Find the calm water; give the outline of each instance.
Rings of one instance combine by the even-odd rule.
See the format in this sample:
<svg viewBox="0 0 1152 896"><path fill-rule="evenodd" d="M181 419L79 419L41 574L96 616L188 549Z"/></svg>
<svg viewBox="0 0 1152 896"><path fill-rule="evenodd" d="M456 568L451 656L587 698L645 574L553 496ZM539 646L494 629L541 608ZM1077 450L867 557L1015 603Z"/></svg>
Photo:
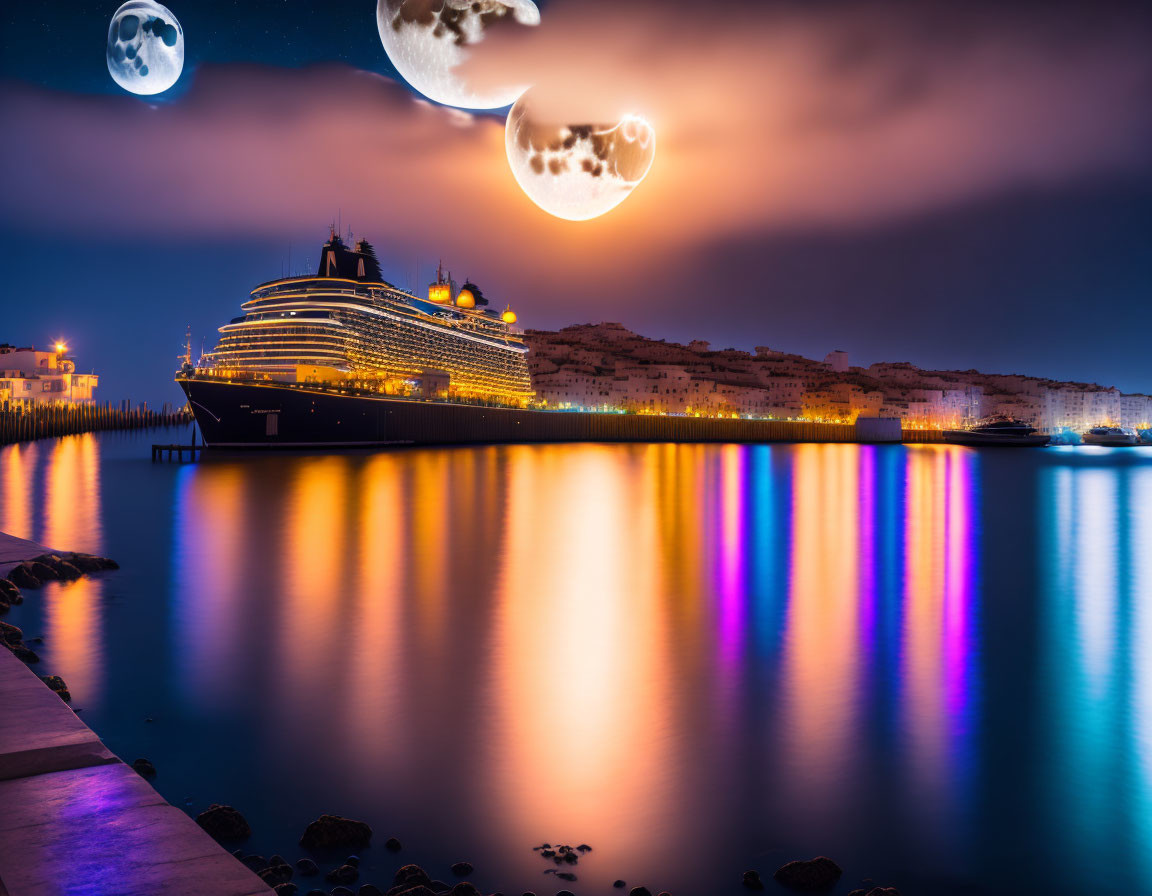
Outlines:
<svg viewBox="0 0 1152 896"><path fill-rule="evenodd" d="M406 451L324 457L246 456L183 466L149 463L147 445L161 436L104 434L0 450L0 529L59 547L112 555L122 571L36 592L7 618L43 640L41 671L63 674L85 719L123 758L151 757L164 796L194 812L217 800L237 805L254 825L250 850L296 858L299 832L321 811L352 815L405 842L404 856L447 878L447 863L469 859L486 890L554 892L560 887L529 848L544 840L594 845L577 869L576 894L608 893L615 877L681 896L741 893L740 872L825 852L846 867L841 894L868 877L911 894L1132 894L1150 891L1152 852L1152 450L1079 448L997 453L931 446L554 446ZM366 880L387 883L399 861L379 848L365 852Z"/></svg>

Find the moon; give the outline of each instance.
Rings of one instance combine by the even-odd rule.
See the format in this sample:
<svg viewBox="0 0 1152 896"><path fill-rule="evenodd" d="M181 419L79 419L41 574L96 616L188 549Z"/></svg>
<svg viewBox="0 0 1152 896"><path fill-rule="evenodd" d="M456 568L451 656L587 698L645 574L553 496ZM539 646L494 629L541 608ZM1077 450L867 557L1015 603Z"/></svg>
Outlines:
<svg viewBox="0 0 1152 896"><path fill-rule="evenodd" d="M109 72L115 82L127 91L139 95L153 95L171 88L181 76L185 55L183 31L175 16L165 7L151 0L129 0L118 9L111 21L108 34L106 59Z"/></svg>
<svg viewBox="0 0 1152 896"><path fill-rule="evenodd" d="M560 218L576 221L588 220L604 214L623 202L647 174L655 157L655 131L649 123L637 115L626 115L614 124L560 124L533 116L530 91L517 101L508 115L505 138L507 156L515 178L529 198L545 211Z"/></svg>
<svg viewBox="0 0 1152 896"><path fill-rule="evenodd" d="M480 42L491 28L515 25L536 26L540 21L540 11L532 0L377 0L377 22L381 41L390 60L402 77L416 90L431 100L446 105L472 109L500 108L512 104L528 85L514 86L480 92L472 90L456 73L456 69L469 55L469 48Z"/></svg>

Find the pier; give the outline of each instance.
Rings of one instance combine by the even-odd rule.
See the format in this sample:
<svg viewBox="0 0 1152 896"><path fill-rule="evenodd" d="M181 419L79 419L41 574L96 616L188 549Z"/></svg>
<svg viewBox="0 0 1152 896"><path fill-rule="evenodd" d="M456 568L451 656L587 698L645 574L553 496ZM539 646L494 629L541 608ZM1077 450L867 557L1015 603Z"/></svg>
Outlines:
<svg viewBox="0 0 1152 896"><path fill-rule="evenodd" d="M189 424L192 420L191 414L182 411L168 414L144 409L126 410L105 405L81 404L26 405L20 402L2 402L0 406L0 445L96 431L144 429L164 426Z"/></svg>
<svg viewBox="0 0 1152 896"><path fill-rule="evenodd" d="M189 461L194 462L202 455L204 445L168 444L152 444L151 449L151 460L155 462L161 460L172 461L174 453L177 461L183 464L185 451L189 454Z"/></svg>

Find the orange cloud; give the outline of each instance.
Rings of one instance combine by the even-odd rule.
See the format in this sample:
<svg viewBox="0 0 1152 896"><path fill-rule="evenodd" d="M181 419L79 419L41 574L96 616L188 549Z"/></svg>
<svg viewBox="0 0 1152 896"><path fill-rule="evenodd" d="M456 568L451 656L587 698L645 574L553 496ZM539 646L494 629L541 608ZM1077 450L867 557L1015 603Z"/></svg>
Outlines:
<svg viewBox="0 0 1152 896"><path fill-rule="evenodd" d="M574 121L638 110L657 128L659 149L649 176L618 209L588 223L552 219L521 194L504 157L502 120L433 106L380 76L338 67L287 70L205 66L182 101L152 107L135 98L64 95L9 83L0 92L6 139L0 148L5 198L0 213L8 223L55 233L98 231L107 234L289 234L329 220L338 207L358 231L398 253L438 252L518 271L543 286L556 266L579 271L593 258L598 272L635 272L727 237L750 238L767 231L854 227L984 198L1002 191L1098 176L1145 163L1152 141L1147 111L1152 59L1146 51L1147 16L1122 28L1102 13L1090 30L1055 10L1046 21L1018 21L983 13L942 13L929 5L911 3L901 16L837 6L785 15L714 3L688 16L671 5L557 1L531 36L514 40L492 35L463 73L475 81L523 77Z"/></svg>

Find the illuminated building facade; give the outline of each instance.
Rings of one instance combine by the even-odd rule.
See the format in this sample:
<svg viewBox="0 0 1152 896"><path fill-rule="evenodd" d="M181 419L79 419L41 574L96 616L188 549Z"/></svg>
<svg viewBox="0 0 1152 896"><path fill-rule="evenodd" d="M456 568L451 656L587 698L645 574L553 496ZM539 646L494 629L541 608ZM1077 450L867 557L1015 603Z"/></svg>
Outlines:
<svg viewBox="0 0 1152 896"><path fill-rule="evenodd" d="M38 351L31 347L19 348L6 344L0 344L0 402L23 402L33 404L74 404L91 403L94 399L94 391L98 384L98 375L93 373L77 374L74 361L66 357L67 346L58 342L51 351Z"/></svg>
<svg viewBox="0 0 1152 896"><path fill-rule="evenodd" d="M1079 432L1096 425L1111 424L1140 429L1152 427L1152 397L1086 383L1061 382L1016 374L988 374L973 370L955 371L925 370L907 362L882 362L866 367L852 366L845 351L833 351L822 362L758 345L753 354L733 349L715 350L704 340L693 340L686 345L645 338L614 322L568 326L556 332L528 330L524 336L531 349L529 363L537 395L551 406L681 415L764 417L852 423L859 417L898 417L906 429L960 428L988 416L1005 415L1050 432L1067 428Z"/></svg>
<svg viewBox="0 0 1152 896"><path fill-rule="evenodd" d="M316 276L286 278L259 285L242 306L244 315L221 327L217 348L203 357L195 374L239 378L249 377L295 383L329 383L388 394L492 401L523 406L534 396L526 360L527 347L506 317L490 308L476 284L467 283L460 289L440 271L425 300L385 282L372 246L362 239L351 249L333 232L323 247Z"/></svg>

